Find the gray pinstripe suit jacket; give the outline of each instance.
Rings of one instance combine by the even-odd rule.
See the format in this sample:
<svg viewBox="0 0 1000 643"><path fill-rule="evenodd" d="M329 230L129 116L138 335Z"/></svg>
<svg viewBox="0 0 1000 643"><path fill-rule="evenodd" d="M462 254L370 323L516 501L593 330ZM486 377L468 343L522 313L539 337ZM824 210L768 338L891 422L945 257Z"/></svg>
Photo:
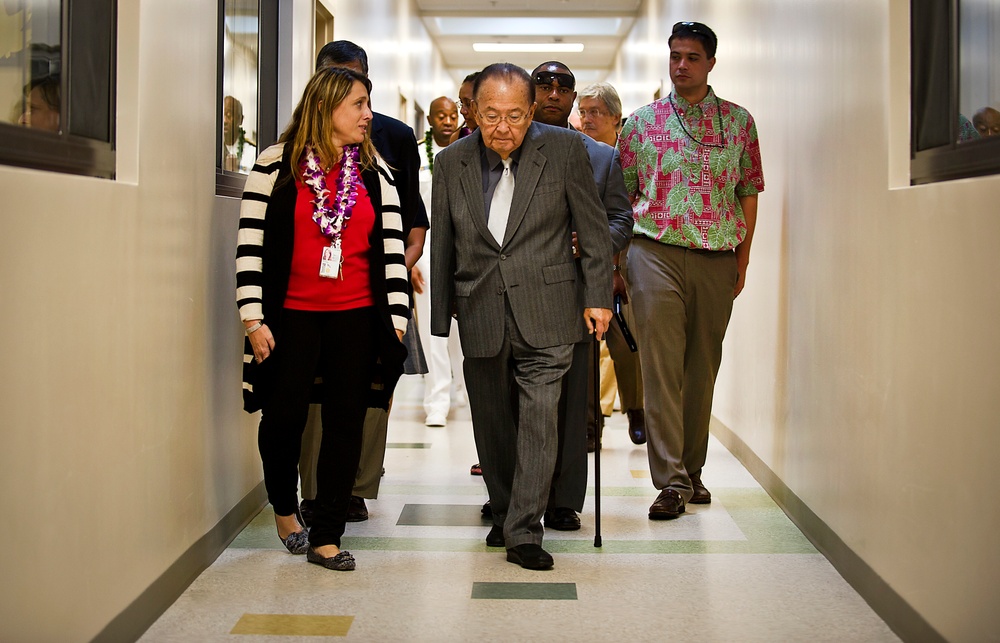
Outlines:
<svg viewBox="0 0 1000 643"><path fill-rule="evenodd" d="M587 150L577 132L532 122L522 144L511 209L503 245L498 244L488 230L484 208L480 154L482 137L478 131L443 150L436 159L433 178L432 293L431 330L434 335L447 336L453 310L457 311L463 350L466 357L493 357L500 349L504 334L504 294L525 341L537 348L576 343L583 338L582 311L577 292L578 275L571 248L571 230L577 230L581 257L583 307L611 308L611 245L607 215L597 191Z"/></svg>

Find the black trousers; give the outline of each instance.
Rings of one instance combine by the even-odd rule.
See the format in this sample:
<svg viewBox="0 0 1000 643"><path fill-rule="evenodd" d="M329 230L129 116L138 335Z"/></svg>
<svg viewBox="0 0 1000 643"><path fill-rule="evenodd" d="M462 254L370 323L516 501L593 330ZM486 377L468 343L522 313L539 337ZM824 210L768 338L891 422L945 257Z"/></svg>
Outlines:
<svg viewBox="0 0 1000 643"><path fill-rule="evenodd" d="M382 326L373 306L346 311L324 312L284 310L274 350L268 359L274 380L270 393L264 401L258 436L258 443L263 465L265 486L275 514L285 516L295 513L298 506L298 463L311 392L317 374L322 377L322 439L318 457L316 509L309 540L314 547L340 543L345 527L348 506L360 458L364 420L377 357L378 331Z"/></svg>

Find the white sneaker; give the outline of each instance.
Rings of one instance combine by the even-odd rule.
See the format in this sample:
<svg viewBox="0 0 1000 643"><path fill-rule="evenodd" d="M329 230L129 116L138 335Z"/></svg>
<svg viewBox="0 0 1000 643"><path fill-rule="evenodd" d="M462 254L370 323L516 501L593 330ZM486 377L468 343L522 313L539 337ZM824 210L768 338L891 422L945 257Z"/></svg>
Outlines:
<svg viewBox="0 0 1000 643"><path fill-rule="evenodd" d="M429 427L446 427L446 416L438 414L427 415L425 422L425 425Z"/></svg>

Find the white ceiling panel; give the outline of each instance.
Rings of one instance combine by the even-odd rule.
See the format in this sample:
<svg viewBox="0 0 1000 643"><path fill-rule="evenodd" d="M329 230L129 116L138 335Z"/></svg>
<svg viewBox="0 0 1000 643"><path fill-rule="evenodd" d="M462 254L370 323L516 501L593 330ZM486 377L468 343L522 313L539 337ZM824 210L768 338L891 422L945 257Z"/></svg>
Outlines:
<svg viewBox="0 0 1000 643"><path fill-rule="evenodd" d="M619 48L634 24L642 0L462 0L417 0L419 14L432 38L443 56L445 65L454 78L459 79L494 62L509 62L531 69L541 62L554 59L561 61L573 70L580 83L604 79L610 71ZM473 50L473 42L502 43L583 43L583 51L579 53L478 53Z"/></svg>

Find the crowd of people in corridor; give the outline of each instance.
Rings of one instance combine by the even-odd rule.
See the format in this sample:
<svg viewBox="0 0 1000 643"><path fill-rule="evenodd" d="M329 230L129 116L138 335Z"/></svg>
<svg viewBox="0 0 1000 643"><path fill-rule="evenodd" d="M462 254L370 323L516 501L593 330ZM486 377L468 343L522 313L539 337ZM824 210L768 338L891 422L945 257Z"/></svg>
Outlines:
<svg viewBox="0 0 1000 643"><path fill-rule="evenodd" d="M703 23L679 22L669 38L672 91L624 119L618 93L606 82L578 89L573 71L558 61L543 62L530 72L506 62L490 65L463 81L457 101L441 96L429 105L427 134L419 143L408 125L372 111L365 50L347 41L330 42L320 53L316 70L278 143L262 151L247 180L241 211L237 263L237 300L246 335L244 399L247 411L262 410L258 442L279 538L291 552L332 570L354 570L354 558L340 547L347 521L366 518L363 489L377 489L393 388L403 372L425 372L426 425L444 427L453 399L468 398L481 471L487 487L492 525L485 544L506 550L507 560L528 569L549 569L555 562L542 546L544 529L579 530L587 484L588 450L600 448L602 413L593 411L592 342L607 338L633 443L647 445L652 483L660 493L649 508L648 519L676 519L689 503L710 503L711 494L702 482L714 386L734 300L744 288L763 177L756 127L748 110L717 96L707 80L716 62L717 35ZM303 440L311 400L322 404L319 438ZM300 472L315 476L309 496L298 502Z"/></svg>

